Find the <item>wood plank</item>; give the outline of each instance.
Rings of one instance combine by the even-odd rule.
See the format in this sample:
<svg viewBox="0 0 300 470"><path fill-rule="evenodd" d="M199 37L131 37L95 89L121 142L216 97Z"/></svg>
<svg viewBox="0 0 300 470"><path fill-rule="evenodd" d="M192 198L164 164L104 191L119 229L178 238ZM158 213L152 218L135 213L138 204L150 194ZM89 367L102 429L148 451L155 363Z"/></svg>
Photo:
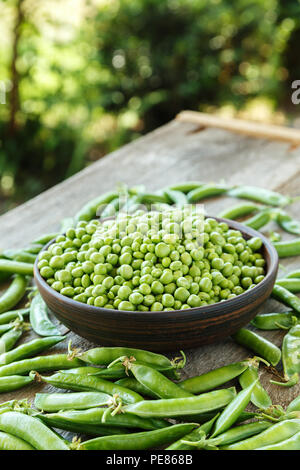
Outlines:
<svg viewBox="0 0 300 470"><path fill-rule="evenodd" d="M110 154L76 175L19 207L0 217L0 231L1 249L20 247L41 234L57 229L62 218L73 215L85 202L99 194L111 189L120 181L130 185L145 184L148 190L158 189L170 184L186 180L198 180L207 182L224 180L230 184L253 184L296 196L300 194L300 148L290 150L289 144L274 142L262 139L254 139L219 129L207 128L199 132L196 124L173 121L154 132ZM220 343L187 351L187 365L182 374L182 378L202 373L225 364L240 360L251 355L248 351L238 346L229 338ZM275 404L287 405L300 391L299 385L289 389L283 389L270 384L271 375L262 369L261 380L269 392ZM28 397L32 399L37 391L53 389L48 386L35 384L12 394L1 394L0 402L10 399ZM216 215L223 209L238 201L231 198L216 198L205 202L205 208L209 214ZM68 334L65 342L56 347L55 351L64 351L68 340L72 338L74 346L86 349L93 345L73 334ZM266 312L286 310L283 306L273 300L268 300L260 311ZM262 333L263 335L280 346L284 332L280 331ZM299 258L283 260L282 265L291 270L299 266ZM300 204L296 203L290 209L295 216L299 215ZM277 228L271 223L264 232ZM31 333L26 335L26 341L35 335Z"/></svg>

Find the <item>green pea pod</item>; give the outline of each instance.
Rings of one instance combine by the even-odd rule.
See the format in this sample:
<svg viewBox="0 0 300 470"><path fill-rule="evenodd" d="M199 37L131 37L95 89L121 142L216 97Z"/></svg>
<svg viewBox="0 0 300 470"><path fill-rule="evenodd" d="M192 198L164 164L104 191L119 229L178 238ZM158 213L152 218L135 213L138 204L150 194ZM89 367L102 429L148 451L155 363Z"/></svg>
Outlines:
<svg viewBox="0 0 300 470"><path fill-rule="evenodd" d="M60 234L56 232L57 233L50 233L42 235L33 241L32 243L35 244L45 245L55 238Z"/></svg>
<svg viewBox="0 0 300 470"><path fill-rule="evenodd" d="M172 398L179 398L190 397L194 395L188 392L181 388L158 371L148 366L136 363L130 363L129 369L134 376L142 385L148 389L153 393L159 398L165 399Z"/></svg>
<svg viewBox="0 0 300 470"><path fill-rule="evenodd" d="M45 350L46 350L64 340L64 337L60 336L50 337L35 339L29 342L25 343L10 351L0 354L0 365L9 364L26 358L31 357Z"/></svg>
<svg viewBox="0 0 300 470"><path fill-rule="evenodd" d="M273 244L277 251L279 258L282 258L296 256L300 255L300 238L296 238L296 239L289 241L281 241L273 243Z"/></svg>
<svg viewBox="0 0 300 470"><path fill-rule="evenodd" d="M86 409L109 404L111 400L111 396L107 394L99 392L78 392L74 393L36 393L35 398L34 404L37 409L47 412L54 412L71 409L75 410Z"/></svg>
<svg viewBox="0 0 300 470"><path fill-rule="evenodd" d="M259 381L258 373L259 363L259 359L255 358L249 361L249 366L239 377L239 382L242 388L245 389L251 385L252 383L257 382L252 392L250 401L256 406L261 409L265 409L271 407L272 403L271 399L267 392L262 386Z"/></svg>
<svg viewBox="0 0 300 470"><path fill-rule="evenodd" d="M196 442L203 438L204 437L210 432L212 428L214 423L218 416L218 414L217 414L210 420L203 424L199 427L183 437L183 439L180 439L171 444L170 446L165 449L168 450L193 450L194 448L192 445L184 443L183 441Z"/></svg>
<svg viewBox="0 0 300 470"><path fill-rule="evenodd" d="M269 341L254 332L244 328L242 328L235 333L232 337L237 343L250 349L256 354L260 357L264 358L268 362L272 364L273 366L277 365L281 358L281 352L279 348L275 345Z"/></svg>
<svg viewBox="0 0 300 470"><path fill-rule="evenodd" d="M0 325L0 336L5 333L12 329L13 328L13 324L11 323L7 324Z"/></svg>
<svg viewBox="0 0 300 470"><path fill-rule="evenodd" d="M119 380L115 382L116 384L130 389L143 396L149 397L154 399L157 398L156 394L155 394L145 387L134 378L132 377L127 377Z"/></svg>
<svg viewBox="0 0 300 470"><path fill-rule="evenodd" d="M286 410L288 412L300 411L300 395L299 395L289 404Z"/></svg>
<svg viewBox="0 0 300 470"><path fill-rule="evenodd" d="M107 205L105 207L101 213L100 219L105 219L103 218L114 216L119 212L120 206L120 201L119 197L117 197L114 199Z"/></svg>
<svg viewBox="0 0 300 470"><path fill-rule="evenodd" d="M207 449L216 448L220 446L228 445L233 443L238 442L251 436L256 435L269 428L273 424L267 421L258 421L256 422L250 423L237 426L230 429L221 434L216 437L207 439L202 439L197 443L193 444L198 448L203 449ZM194 446L189 448L195 448Z"/></svg>
<svg viewBox="0 0 300 470"><path fill-rule="evenodd" d="M59 372L74 374L79 375L96 375L99 370L99 368L90 366L84 366L80 367L74 368L60 371Z"/></svg>
<svg viewBox="0 0 300 470"><path fill-rule="evenodd" d="M276 444L283 441L288 439L296 434L300 431L300 419L292 419L278 422L259 434L232 444L225 446L221 447L222 450L252 450L271 445Z"/></svg>
<svg viewBox="0 0 300 470"><path fill-rule="evenodd" d="M204 413L216 410L225 406L234 398L236 392L234 388L229 388L201 394L199 396L183 398L171 399L153 400L143 401L130 405L128 405L123 408L123 412L137 415L143 417L163 417L165 418Z"/></svg>
<svg viewBox="0 0 300 470"><path fill-rule="evenodd" d="M166 428L152 431L106 437L101 437L86 441L80 445L80 450L144 450L168 444L182 437L196 427L195 424L177 424Z"/></svg>
<svg viewBox="0 0 300 470"><path fill-rule="evenodd" d="M184 205L188 204L188 200L186 195L182 192L177 190L165 189L164 191L164 195L169 199L171 204L173 203L174 204L180 207L184 206Z"/></svg>
<svg viewBox="0 0 300 470"><path fill-rule="evenodd" d="M33 264L15 261L13 260L0 259L0 271L3 272L12 274L16 274L26 276L26 275L33 276Z"/></svg>
<svg viewBox="0 0 300 470"><path fill-rule="evenodd" d="M300 431L293 436L288 439L284 440L283 441L276 444L274 444L255 449L256 450L265 450L263 451L272 450L282 450L280 451L287 450L300 450Z"/></svg>
<svg viewBox="0 0 300 470"><path fill-rule="evenodd" d="M232 220L236 219L240 217L246 216L258 211L261 207L256 204L248 203L243 203L234 206L228 209L226 209L222 211L218 214L218 217L224 218Z"/></svg>
<svg viewBox="0 0 300 470"><path fill-rule="evenodd" d="M66 354L54 354L56 355L39 356L32 358L25 359L5 365L0 366L0 377L8 376L13 375L23 375L27 374L32 371L36 371L40 372L45 371L51 371L61 369L66 369L71 368L78 367L83 364L79 359L75 358L71 358Z"/></svg>
<svg viewBox="0 0 300 470"><path fill-rule="evenodd" d="M26 376L15 375L11 375L7 377L0 377L0 393L4 393L14 391L24 387L25 386L33 382L33 378Z"/></svg>
<svg viewBox="0 0 300 470"><path fill-rule="evenodd" d="M295 270L294 270L289 273L284 277L286 278L300 278L300 273L299 269Z"/></svg>
<svg viewBox="0 0 300 470"><path fill-rule="evenodd" d="M178 183L170 186L169 185L167 189L173 190L182 192L186 194L192 191L193 190L198 189L203 186L204 186L204 183L203 182L193 181L188 181L186 182Z"/></svg>
<svg viewBox="0 0 300 470"><path fill-rule="evenodd" d="M3 253L7 259L16 260L14 261L19 261L27 263L34 264L37 255L32 254L22 250L7 250L3 252Z"/></svg>
<svg viewBox="0 0 300 470"><path fill-rule="evenodd" d="M51 322L48 316L48 309L46 304L43 299L38 292L33 298L31 302L30 309L30 322L33 329L38 335L43 336L59 336L60 333L56 326Z"/></svg>
<svg viewBox="0 0 300 470"><path fill-rule="evenodd" d="M2 335L0 339L0 350L1 350L6 352L11 350L15 345L22 335L24 330L28 329L28 326L22 322L20 322L20 323Z"/></svg>
<svg viewBox="0 0 300 470"><path fill-rule="evenodd" d="M276 221L281 228L287 232L292 234L299 235L300 235L300 222L295 220L288 214L284 211L278 211L276 218Z"/></svg>
<svg viewBox="0 0 300 470"><path fill-rule="evenodd" d="M249 386L237 394L229 404L225 408L221 413L216 422L212 436L212 438L226 431L235 423L239 416L244 410L249 403L252 394L254 389L257 384L257 380Z"/></svg>
<svg viewBox="0 0 300 470"><path fill-rule="evenodd" d="M159 419L149 419L127 414L118 414L112 415L112 413L107 413L106 408L91 408L84 410L74 410L62 411L41 416L42 419L46 418L48 424L59 428L66 425L73 426L81 426L85 425L90 426L99 426L111 428L112 426L120 428L153 430L167 427L171 425L167 421Z"/></svg>
<svg viewBox="0 0 300 470"><path fill-rule="evenodd" d="M284 278L282 279L278 279L275 284L285 288L286 289L290 292L295 293L299 293L300 291L300 279L298 278Z"/></svg>
<svg viewBox="0 0 300 470"><path fill-rule="evenodd" d="M163 194L145 193L140 193L139 195L139 199L142 204L153 204L157 203L168 204L169 202L168 197Z"/></svg>
<svg viewBox="0 0 300 470"><path fill-rule="evenodd" d="M90 376L59 372L49 377L45 377L37 376L37 380L41 380L54 386L60 388L75 391L97 391L109 394L110 396L117 395L125 403L135 403L143 400L143 397L136 393L130 390L125 388L93 375L88 375ZM1 374L1 367L0 372Z"/></svg>
<svg viewBox="0 0 300 470"><path fill-rule="evenodd" d="M118 196L118 192L114 191L110 191L97 197L90 201L86 204L79 210L75 216L75 218L76 222L82 220L89 221L96 217L97 213L97 210L99 206L103 206L108 204L114 199Z"/></svg>
<svg viewBox="0 0 300 470"><path fill-rule="evenodd" d="M0 298L0 313L6 312L12 308L22 299L25 294L28 283L27 278L21 275L16 275L13 280L10 286L4 294ZM8 260L7 263L19 263L17 262ZM0 261L0 271L1 269L1 260ZM27 267L32 265L27 265Z"/></svg>
<svg viewBox="0 0 300 470"><path fill-rule="evenodd" d="M283 340L282 349L282 360L285 380L287 381L286 383L282 382L271 381L272 383L283 386L292 386L299 382L300 366L300 324L294 325L285 336Z"/></svg>
<svg viewBox="0 0 300 470"><path fill-rule="evenodd" d="M191 203L199 202L199 201L204 199L207 198L221 195L227 192L229 188L227 185L217 184L206 184L198 188L197 188L191 191L187 194L188 201Z"/></svg>
<svg viewBox="0 0 300 470"><path fill-rule="evenodd" d="M247 369L248 365L247 361L243 361L231 364L216 369L207 373L195 377L189 378L177 384L185 390L193 394L198 394L214 389L219 386L222 385L238 376L242 373Z"/></svg>
<svg viewBox="0 0 300 470"><path fill-rule="evenodd" d="M22 450L36 450L31 445L27 443L23 440L13 435L8 433L0 432L0 450L7 450L11 451Z"/></svg>
<svg viewBox="0 0 300 470"><path fill-rule="evenodd" d="M246 199L252 200L264 204L274 206L286 206L292 202L292 198L270 190L254 186L247 186L241 185L234 188L229 191L229 196Z"/></svg>
<svg viewBox="0 0 300 470"><path fill-rule="evenodd" d="M66 232L69 228L73 228L75 226L75 222L74 218L70 217L66 218L64 218L61 222L60 229L60 233L66 233Z"/></svg>
<svg viewBox="0 0 300 470"><path fill-rule="evenodd" d="M55 433L43 424L40 420L22 413L11 411L0 414L0 430L10 433L22 439L38 450L69 450L69 448L61 438Z"/></svg>
<svg viewBox="0 0 300 470"><path fill-rule="evenodd" d="M272 297L273 297L280 302L293 309L298 314L300 314L300 299L295 295L283 287L276 284L274 285L272 292Z"/></svg>
<svg viewBox="0 0 300 470"><path fill-rule="evenodd" d="M278 313L260 314L255 316L251 323L252 325L259 329L266 330L288 329L292 327L297 319L294 312L282 312Z"/></svg>
<svg viewBox="0 0 300 470"><path fill-rule="evenodd" d="M29 315L30 308L25 308L23 309L19 309L5 312L5 313L0 314L0 324L2 324L7 323L16 319L22 317Z"/></svg>
<svg viewBox="0 0 300 470"><path fill-rule="evenodd" d="M42 244L32 244L28 246L23 248L23 252L24 251L28 253L37 255L42 249L44 245Z"/></svg>
<svg viewBox="0 0 300 470"><path fill-rule="evenodd" d="M107 380L114 380L124 378L127 376L126 370L124 366L120 363L119 365L118 363L109 368L102 368L95 371L94 371L93 375L100 377Z"/></svg>
<svg viewBox="0 0 300 470"><path fill-rule="evenodd" d="M270 209L266 209L261 211L257 214L243 222L243 224L247 226L256 230L258 230L264 226L268 223L269 223L272 217L272 213Z"/></svg>

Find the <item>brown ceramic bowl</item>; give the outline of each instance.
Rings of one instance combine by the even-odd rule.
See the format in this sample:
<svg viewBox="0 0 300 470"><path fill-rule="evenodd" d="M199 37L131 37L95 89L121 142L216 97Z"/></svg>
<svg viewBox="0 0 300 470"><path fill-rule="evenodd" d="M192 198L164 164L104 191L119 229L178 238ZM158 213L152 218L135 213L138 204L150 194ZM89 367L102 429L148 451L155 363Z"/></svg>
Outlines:
<svg viewBox="0 0 300 470"><path fill-rule="evenodd" d="M192 348L219 341L232 334L245 325L254 317L259 307L270 295L276 278L278 267L278 256L276 250L266 238L254 230L234 221L216 218L219 222L224 220L231 228L242 231L245 240L255 236L261 237L263 244L261 251L266 261L266 278L255 287L232 299L210 305L183 310L155 312L134 312L114 310L91 306L73 300L60 294L51 288L41 276L35 262L34 273L37 286L44 300L49 308L60 321L75 333L99 345L132 347L157 351L173 351L177 349Z"/></svg>

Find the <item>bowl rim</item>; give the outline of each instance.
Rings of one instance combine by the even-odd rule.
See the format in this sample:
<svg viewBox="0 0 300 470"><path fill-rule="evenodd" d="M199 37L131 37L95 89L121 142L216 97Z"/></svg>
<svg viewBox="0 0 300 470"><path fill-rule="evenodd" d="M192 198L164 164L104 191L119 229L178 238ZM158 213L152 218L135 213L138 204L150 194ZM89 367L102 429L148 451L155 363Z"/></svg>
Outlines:
<svg viewBox="0 0 300 470"><path fill-rule="evenodd" d="M277 251L270 241L261 233L236 221L215 216L205 214L205 218L212 218L220 222L225 222L232 229L241 231L243 235L247 235L250 237L259 237L263 242L263 244L269 255L270 263L266 276L261 282L251 289L244 292L231 299L228 299L204 306L192 307L188 309L153 311L130 311L114 309L109 309L102 307L98 307L74 300L73 299L63 295L51 288L40 274L38 266L39 259L37 255L34 265L34 278L40 292L39 283L51 295L59 301L64 303L71 308L75 305L90 313L106 313L117 314L130 317L142 314L144 316L163 315L167 317L174 314L187 315L198 315L205 312L207 317L211 312L217 317L218 310L225 306L225 310L230 306L230 301L233 306L237 299L252 302L253 300L253 293L259 293L264 284L268 283L269 279L273 277L274 273L278 268L279 259ZM56 238L54 238L43 247L41 252L45 251L49 246L55 242Z"/></svg>

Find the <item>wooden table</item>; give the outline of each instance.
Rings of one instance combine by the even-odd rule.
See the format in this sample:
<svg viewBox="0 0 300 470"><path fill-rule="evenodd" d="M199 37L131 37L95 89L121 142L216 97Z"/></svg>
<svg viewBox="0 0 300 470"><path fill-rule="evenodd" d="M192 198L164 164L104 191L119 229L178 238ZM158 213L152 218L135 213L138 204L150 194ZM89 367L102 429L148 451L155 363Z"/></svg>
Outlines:
<svg viewBox="0 0 300 470"><path fill-rule="evenodd" d="M224 180L230 184L247 184L260 186L281 192L287 195L296 196L300 195L300 147L293 147L288 143L251 137L218 128L204 128L195 123L174 120L166 125L105 157L74 176L6 214L0 217L0 231L1 249L21 247L41 234L57 230L61 219L73 215L85 202L98 195L115 187L116 183L123 182L129 185L143 184L152 191L170 184L186 180L198 180L208 182L218 182ZM181 376L186 377L203 373L214 368L246 358L251 354L228 338L221 343L187 351L187 365ZM261 381L272 397L273 403L285 406L300 393L300 385L287 389L270 384L271 374L261 368ZM14 393L0 395L0 402L15 398L33 398L35 393L42 390L49 391L52 387L39 384L35 384ZM206 212L215 216L219 211L238 201L223 197L205 201ZM85 349L95 346L69 332L64 343L52 349L56 351L66 351L67 342L71 339L74 346ZM299 267L300 260L296 257L282 260L280 274ZM271 299L262 306L262 312L284 311L286 307ZM262 332L265 337L280 345L284 334L282 331ZM300 201L290 207L290 213L299 217ZM266 228L265 232L279 229L270 223ZM27 333L25 339L26 341L34 337L34 333Z"/></svg>

